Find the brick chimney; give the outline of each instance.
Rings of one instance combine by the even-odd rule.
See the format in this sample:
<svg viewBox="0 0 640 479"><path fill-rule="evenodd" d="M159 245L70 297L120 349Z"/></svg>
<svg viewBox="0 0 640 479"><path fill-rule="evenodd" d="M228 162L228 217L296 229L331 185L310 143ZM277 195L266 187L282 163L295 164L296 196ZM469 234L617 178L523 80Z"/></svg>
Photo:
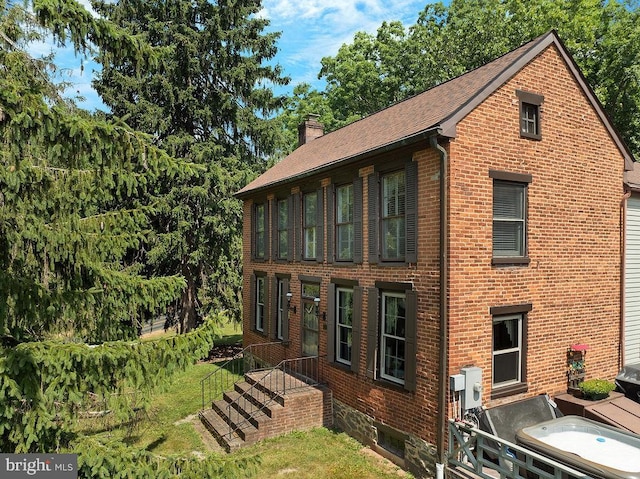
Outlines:
<svg viewBox="0 0 640 479"><path fill-rule="evenodd" d="M318 121L319 115L315 114L309 114L306 120L298 126L299 137L298 146L299 147L323 135L323 125Z"/></svg>

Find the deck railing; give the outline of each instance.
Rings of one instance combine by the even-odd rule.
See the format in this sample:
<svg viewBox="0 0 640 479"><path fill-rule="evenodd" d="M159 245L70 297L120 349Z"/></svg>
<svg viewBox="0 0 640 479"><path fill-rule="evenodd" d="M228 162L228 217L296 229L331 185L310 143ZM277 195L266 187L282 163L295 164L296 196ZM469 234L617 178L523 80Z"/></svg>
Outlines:
<svg viewBox="0 0 640 479"><path fill-rule="evenodd" d="M589 476L534 452L478 429L468 424L450 420L449 427L449 448L448 463L449 467L460 468L486 479L496 479L496 471L500 478L519 479L526 479L536 476L541 479L575 479L588 478ZM486 468L493 469L492 473L485 472Z"/></svg>
<svg viewBox="0 0 640 479"><path fill-rule="evenodd" d="M252 344L245 348L223 364L203 378L201 381L202 410L211 407L214 395L220 394L230 388L237 379L237 377L249 372L259 369L269 368L276 363L275 356L274 346L283 344L280 342L263 343Z"/></svg>

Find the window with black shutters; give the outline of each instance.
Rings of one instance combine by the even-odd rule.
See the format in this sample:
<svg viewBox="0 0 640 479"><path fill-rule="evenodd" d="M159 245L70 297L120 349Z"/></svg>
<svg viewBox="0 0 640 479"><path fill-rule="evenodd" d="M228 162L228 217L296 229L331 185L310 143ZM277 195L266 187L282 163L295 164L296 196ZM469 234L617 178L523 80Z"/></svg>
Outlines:
<svg viewBox="0 0 640 479"><path fill-rule="evenodd" d="M369 262L382 264L413 263L417 262L417 164L411 160L403 162L395 162L401 167L388 171L377 171L369 177L368 196L369 229L368 233L369 255Z"/></svg>

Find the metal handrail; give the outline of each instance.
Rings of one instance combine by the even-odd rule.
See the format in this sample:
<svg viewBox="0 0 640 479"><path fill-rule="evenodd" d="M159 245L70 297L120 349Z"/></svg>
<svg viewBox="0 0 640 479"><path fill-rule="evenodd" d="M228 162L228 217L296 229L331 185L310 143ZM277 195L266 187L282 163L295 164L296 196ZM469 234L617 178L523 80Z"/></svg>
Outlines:
<svg viewBox="0 0 640 479"><path fill-rule="evenodd" d="M449 427L449 445L448 464L465 470L487 479L495 479L495 473L491 475L483 472L484 467L490 468L498 472L501 479L527 479L527 472L534 472L540 479L583 478L590 477L570 467L486 432L466 423L450 420Z"/></svg>
<svg viewBox="0 0 640 479"><path fill-rule="evenodd" d="M256 372L265 371L264 376L254 383L236 399L227 405L227 414L229 427L227 435L230 439L234 433L253 420L269 406L276 401L276 397L280 397L290 391L320 384L320 363L317 356L283 360L272 368L252 371ZM232 408L236 410L244 419L234 423L230 420ZM254 402L252 399L256 392L267 395L267 400ZM276 371L282 371L282 378L276 376ZM244 411L245 415L239 412Z"/></svg>
<svg viewBox="0 0 640 479"><path fill-rule="evenodd" d="M246 347L241 351L235 354L232 358L204 377L201 381L201 389L202 407L201 412L205 410L207 404L211 405L213 392L223 392L230 383L235 382L229 379L233 376L242 376L243 374L257 369L257 366L263 366L268 365L267 360L260 357L253 352L255 349L269 347L275 345L280 345L283 343L279 342L260 343L252 344ZM207 389L208 395L205 394Z"/></svg>

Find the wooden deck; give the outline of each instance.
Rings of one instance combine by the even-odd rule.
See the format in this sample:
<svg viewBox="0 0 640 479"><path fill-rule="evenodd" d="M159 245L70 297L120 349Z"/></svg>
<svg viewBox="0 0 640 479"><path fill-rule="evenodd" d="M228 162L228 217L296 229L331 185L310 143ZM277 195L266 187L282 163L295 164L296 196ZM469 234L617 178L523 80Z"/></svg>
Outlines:
<svg viewBox="0 0 640 479"><path fill-rule="evenodd" d="M562 394L553 398L564 415L575 415L584 417L631 432L636 434L640 434L640 404L632 400L627 398L622 394L618 392L612 392L608 398L597 401L593 401L577 398L569 394Z"/></svg>

